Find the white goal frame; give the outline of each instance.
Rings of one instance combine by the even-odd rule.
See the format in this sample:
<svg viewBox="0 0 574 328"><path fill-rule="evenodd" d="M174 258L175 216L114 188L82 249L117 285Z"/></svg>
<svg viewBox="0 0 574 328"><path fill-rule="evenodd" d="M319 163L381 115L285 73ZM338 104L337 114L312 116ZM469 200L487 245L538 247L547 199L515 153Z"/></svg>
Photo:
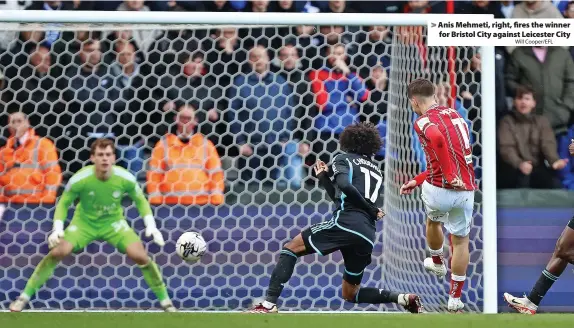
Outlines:
<svg viewBox="0 0 574 328"><path fill-rule="evenodd" d="M426 26L430 20L439 20L446 21L454 19L477 20L494 19L493 15L466 15L400 14L351 14L319 13L315 14L301 13L227 13L201 12L128 12L86 11L40 11L9 10L0 12L0 23L21 23L25 24L52 23L83 25L116 24L123 25L139 24L154 25L245 25L334 25L364 26L373 25L406 26ZM495 53L494 46L486 44L476 44L481 47L482 63L482 81L481 85L482 103L482 140L483 194L482 201L483 231L482 237L483 251L483 313L498 313L497 268L497 228L496 149L495 86ZM9 24L4 24L9 29Z"/></svg>

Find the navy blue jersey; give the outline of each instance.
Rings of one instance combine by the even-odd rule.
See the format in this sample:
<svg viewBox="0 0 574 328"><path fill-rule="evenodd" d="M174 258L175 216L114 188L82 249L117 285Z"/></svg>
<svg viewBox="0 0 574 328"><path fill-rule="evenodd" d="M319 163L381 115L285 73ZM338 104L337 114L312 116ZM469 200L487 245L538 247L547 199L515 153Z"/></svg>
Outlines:
<svg viewBox="0 0 574 328"><path fill-rule="evenodd" d="M380 202L380 193L382 189L383 181L383 174L377 165L372 161L368 157L350 153L344 153L336 156L333 161L331 171L335 180L338 174L348 174L349 181L368 202L374 205ZM345 195L335 184L336 194L335 196L337 205L342 210L360 210L360 207L351 203L345 199Z"/></svg>

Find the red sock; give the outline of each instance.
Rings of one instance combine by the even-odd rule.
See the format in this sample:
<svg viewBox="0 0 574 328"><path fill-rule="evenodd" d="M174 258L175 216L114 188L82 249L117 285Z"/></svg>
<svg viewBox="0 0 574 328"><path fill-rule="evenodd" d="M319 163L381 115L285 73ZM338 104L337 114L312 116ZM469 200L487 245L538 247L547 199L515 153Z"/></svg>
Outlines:
<svg viewBox="0 0 574 328"><path fill-rule="evenodd" d="M443 264L443 262L440 256L436 255L432 256L433 263L438 264Z"/></svg>
<svg viewBox="0 0 574 328"><path fill-rule="evenodd" d="M444 263L443 260L444 256L443 249L441 248L437 250L429 249L430 253L432 259L434 264L436 264L440 265Z"/></svg>
<svg viewBox="0 0 574 328"><path fill-rule="evenodd" d="M451 278L449 295L453 298L460 298L466 277L464 276L451 275Z"/></svg>

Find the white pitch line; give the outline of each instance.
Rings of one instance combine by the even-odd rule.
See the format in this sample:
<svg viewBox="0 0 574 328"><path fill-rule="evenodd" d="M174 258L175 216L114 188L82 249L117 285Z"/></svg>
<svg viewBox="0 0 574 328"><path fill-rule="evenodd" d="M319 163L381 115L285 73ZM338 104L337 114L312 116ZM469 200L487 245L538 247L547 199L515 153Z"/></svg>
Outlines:
<svg viewBox="0 0 574 328"><path fill-rule="evenodd" d="M22 313L164 313L163 311L159 310L26 310ZM373 311L286 311L279 314L362 314L366 315L397 314L408 314L404 312ZM191 314L195 313L208 314L212 313L215 314L232 314L245 313L242 311L226 311L216 310L212 311L202 310L197 311L191 310L181 310L177 313L186 313ZM9 313L9 310L2 310L0 313Z"/></svg>

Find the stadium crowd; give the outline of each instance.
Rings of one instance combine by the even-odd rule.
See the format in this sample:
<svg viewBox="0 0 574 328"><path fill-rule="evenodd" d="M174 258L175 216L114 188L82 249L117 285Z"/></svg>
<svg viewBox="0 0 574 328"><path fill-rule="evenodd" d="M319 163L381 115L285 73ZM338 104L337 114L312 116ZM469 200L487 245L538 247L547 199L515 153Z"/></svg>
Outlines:
<svg viewBox="0 0 574 328"><path fill-rule="evenodd" d="M429 76L436 82L439 103L455 107L469 123L478 171L480 167L481 58L478 48L457 48L452 58L445 48L424 46L423 27L388 27L383 25L362 27L328 26L194 28L187 30L147 30L89 31L45 30L0 32L1 103L4 146L0 150L0 201L54 203L56 192L63 181L89 161L89 144L99 136L116 139L119 162L144 181L152 203L223 204L226 184L232 181L273 184L281 188L300 188L310 182L308 167L318 158L328 161L337 148L337 137L344 127L357 120L374 122L385 137L387 111L393 46L407 48L411 73ZM496 48L496 111L499 122L499 171L499 188L574 188L574 166L567 159L567 145L574 136L574 50L556 47ZM31 10L206 11L222 12L447 13L449 7L445 1L270 1L266 0L170 1L7 1L0 3L0 10L14 9ZM574 18L574 1L454 1L455 14L493 14L497 18ZM416 139L410 136L412 146L409 151L421 151ZM381 162L388 155L383 148L377 157Z"/></svg>

